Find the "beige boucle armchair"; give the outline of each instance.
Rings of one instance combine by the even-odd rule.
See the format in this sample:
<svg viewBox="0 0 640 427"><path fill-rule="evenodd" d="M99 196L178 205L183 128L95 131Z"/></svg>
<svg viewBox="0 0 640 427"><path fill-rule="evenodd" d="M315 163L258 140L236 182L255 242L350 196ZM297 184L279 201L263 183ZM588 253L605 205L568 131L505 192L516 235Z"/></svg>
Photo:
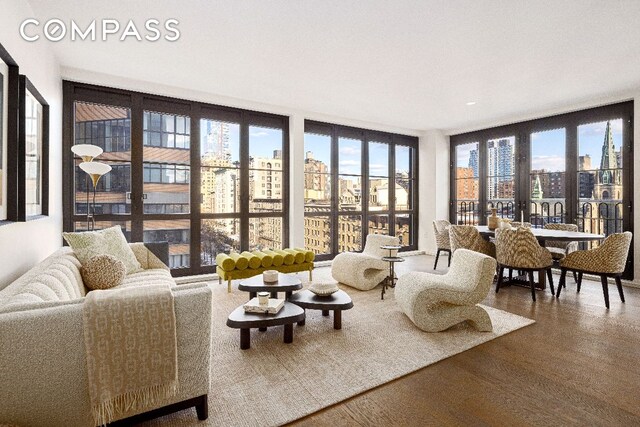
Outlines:
<svg viewBox="0 0 640 427"><path fill-rule="evenodd" d="M522 227L512 229L497 229L495 232L495 240L497 261L499 268L498 275L498 279L496 283L496 293L498 292L503 283L503 276L505 268L512 270L521 270L528 273L529 282L532 298L535 303L536 299L536 294L534 278L534 271L538 271L539 275L547 274L551 293L554 294L553 276L551 270L553 263L552 255L548 250L540 245L530 228Z"/></svg>
<svg viewBox="0 0 640 427"><path fill-rule="evenodd" d="M474 226L462 225L452 225L449 227L450 243L451 250L454 254L459 249L466 249L481 253L495 258L496 254L496 248L494 244L486 240L480 235L478 230Z"/></svg>
<svg viewBox="0 0 640 427"><path fill-rule="evenodd" d="M69 247L57 251L0 292L0 425L35 426L93 426L83 332L83 302L87 292L80 273L80 263ZM209 384L212 292L206 284L176 285L167 267L141 243L133 243L131 246L144 271L128 275L121 286L137 286L166 283L172 286L176 319L179 389L177 395L144 408L123 414L116 419L122 419L163 407L186 409L195 406L199 418L206 419Z"/></svg>
<svg viewBox="0 0 640 427"><path fill-rule="evenodd" d="M588 250L580 250L572 252L560 261L561 273L560 282L556 296L558 299L566 279L566 275L567 271L579 272L581 279L582 273L600 275L606 309L610 308L608 285L608 277L613 277L616 283L621 301L625 303L624 293L621 281L621 277L624 272L633 235L629 231L608 236L600 246L594 249ZM580 292L581 280L577 282L578 284L577 291Z"/></svg>
<svg viewBox="0 0 640 427"><path fill-rule="evenodd" d="M492 331L491 319L485 310L477 304L486 297L492 284L497 262L492 257L465 249L459 249L454 252L450 269L445 275L441 275L419 272L412 272L405 274L399 278L395 289L395 299L402 310L418 328L428 332L436 332L445 330L461 322L468 321L480 331Z"/></svg>
<svg viewBox="0 0 640 427"><path fill-rule="evenodd" d="M370 290L374 288L387 277L389 269L389 263L382 260L382 257L389 256L389 250L380 249L381 245L399 245L399 238L386 235L371 234L367 236L365 247L362 253L346 252L337 255L332 262L331 271L332 277L339 282L360 290Z"/></svg>

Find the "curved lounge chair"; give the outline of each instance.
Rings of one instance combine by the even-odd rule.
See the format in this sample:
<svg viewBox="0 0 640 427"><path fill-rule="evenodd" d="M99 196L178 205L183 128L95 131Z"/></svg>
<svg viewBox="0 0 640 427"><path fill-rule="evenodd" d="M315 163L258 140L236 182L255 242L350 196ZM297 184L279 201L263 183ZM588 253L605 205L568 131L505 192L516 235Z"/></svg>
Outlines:
<svg viewBox="0 0 640 427"><path fill-rule="evenodd" d="M343 284L362 290L370 290L374 288L387 277L389 270L389 262L382 261L382 257L389 256L389 251L379 248L383 245L399 245L399 238L385 235L371 234L367 236L365 247L362 253L346 252L337 255L332 262L331 273L334 279Z"/></svg>
<svg viewBox="0 0 640 427"><path fill-rule="evenodd" d="M466 249L459 249L454 252L451 267L445 275L438 275L420 272L411 272L400 277L395 289L395 298L399 306L418 328L428 332L435 332L442 331L464 321L468 321L480 331L492 331L491 319L484 309L476 305L486 297L492 284L497 262L492 257Z"/></svg>

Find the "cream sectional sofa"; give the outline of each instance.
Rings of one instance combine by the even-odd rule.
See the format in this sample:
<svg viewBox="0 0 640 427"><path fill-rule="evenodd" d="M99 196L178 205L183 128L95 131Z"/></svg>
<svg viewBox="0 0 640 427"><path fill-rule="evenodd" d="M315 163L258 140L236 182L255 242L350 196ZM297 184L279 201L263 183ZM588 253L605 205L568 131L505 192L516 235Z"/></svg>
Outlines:
<svg viewBox="0 0 640 427"><path fill-rule="evenodd" d="M0 425L39 426L92 426L84 345L82 308L86 291L80 272L80 263L70 248L62 248L37 265L17 280L0 291ZM211 317L211 290L204 284L176 286L167 267L142 243L134 243L130 245L143 268L142 272L130 274L121 286L139 286L147 284L168 283L173 287L177 332L179 393L172 398L150 407L117 417L121 419L159 409L164 412L195 406L199 419L207 418L207 396L210 383Z"/></svg>

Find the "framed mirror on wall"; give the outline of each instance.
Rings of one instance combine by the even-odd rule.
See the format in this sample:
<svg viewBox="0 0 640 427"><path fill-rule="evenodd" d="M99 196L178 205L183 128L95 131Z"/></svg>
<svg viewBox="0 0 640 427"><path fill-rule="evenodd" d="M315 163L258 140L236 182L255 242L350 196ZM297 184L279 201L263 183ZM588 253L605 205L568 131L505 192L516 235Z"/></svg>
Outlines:
<svg viewBox="0 0 640 427"><path fill-rule="evenodd" d="M0 43L0 225L8 223L7 219L15 219L17 207L16 192L10 190L14 188L16 171L15 156L17 133L18 87L18 65Z"/></svg>
<svg viewBox="0 0 640 427"><path fill-rule="evenodd" d="M48 215L48 201L49 137L48 133L49 125L49 106L46 101L25 75L20 75L19 82L20 92L18 156L18 221L25 221Z"/></svg>

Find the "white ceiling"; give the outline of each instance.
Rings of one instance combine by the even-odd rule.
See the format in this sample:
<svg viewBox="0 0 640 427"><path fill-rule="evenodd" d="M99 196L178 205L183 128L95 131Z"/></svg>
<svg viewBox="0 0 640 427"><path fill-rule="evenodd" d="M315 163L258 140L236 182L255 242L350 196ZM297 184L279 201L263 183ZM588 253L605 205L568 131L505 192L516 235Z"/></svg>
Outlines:
<svg viewBox="0 0 640 427"><path fill-rule="evenodd" d="M640 88L640 1L608 0L588 1L448 0L273 0L179 1L29 0L37 17L43 20L55 17L83 25L97 18L132 19L142 27L147 18L177 18L182 35L178 42L69 42L54 43L60 65L295 109L410 129L457 129L516 116L526 116ZM476 106L468 107L466 101L477 101Z"/></svg>

